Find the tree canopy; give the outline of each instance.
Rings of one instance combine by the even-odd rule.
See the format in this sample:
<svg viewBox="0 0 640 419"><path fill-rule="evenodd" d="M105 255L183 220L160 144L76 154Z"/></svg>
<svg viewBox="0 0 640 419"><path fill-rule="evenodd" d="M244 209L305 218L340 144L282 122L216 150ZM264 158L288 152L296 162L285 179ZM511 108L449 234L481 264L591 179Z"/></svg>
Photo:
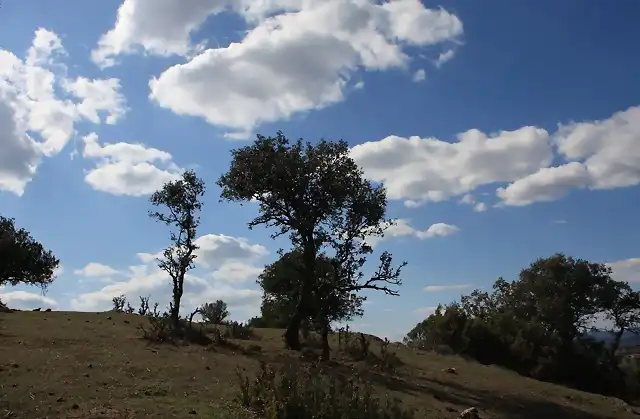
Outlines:
<svg viewBox="0 0 640 419"><path fill-rule="evenodd" d="M635 331L640 325L640 297L626 283L613 280L608 266L566 256L561 253L534 261L528 268L522 270L517 281L508 282L501 278L496 281L492 293L477 290L446 306L439 306L435 312L408 332L405 343L422 348L447 347L457 353L466 354L486 364L499 364L535 378L570 384L584 390L620 395L625 381L621 377L616 353L622 334L625 330ZM613 344L606 345L589 338L589 332L595 324L608 318L614 338Z"/></svg>
<svg viewBox="0 0 640 419"><path fill-rule="evenodd" d="M34 239L26 229L16 227L14 219L0 216L0 285L8 284L13 285L22 284L39 286L44 289L55 280L54 272L59 265L59 261L50 250L45 249L43 245Z"/></svg>
<svg viewBox="0 0 640 419"><path fill-rule="evenodd" d="M297 277L298 300L284 337L291 349L300 349L299 335L300 325L306 315L305 311L312 298L318 255L324 251L330 252L334 276L341 279L341 283L334 282L334 286L341 292L356 292L363 289L376 289L391 295L397 295L402 265L393 267L391 254L383 253L380 259L380 267L372 277L364 279L361 269L372 250L365 240L369 236L382 237L385 228L393 222L385 218L387 201L385 188L381 185L375 186L365 179L361 170L350 156L347 142L322 140L315 144L299 140L292 143L279 131L275 137L258 136L252 145L233 150L230 169L220 177L217 183L222 189L221 196L224 200L239 202L258 201L260 214L248 223L250 228L261 225L277 229L272 238L287 234L293 247L301 250L302 271Z"/></svg>

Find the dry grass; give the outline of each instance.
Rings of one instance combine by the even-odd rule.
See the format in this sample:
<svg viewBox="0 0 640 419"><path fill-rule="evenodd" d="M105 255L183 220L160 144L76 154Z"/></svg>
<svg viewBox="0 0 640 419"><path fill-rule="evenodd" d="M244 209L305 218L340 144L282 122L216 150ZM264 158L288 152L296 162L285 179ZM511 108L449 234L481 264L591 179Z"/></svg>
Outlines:
<svg viewBox="0 0 640 419"><path fill-rule="evenodd" d="M238 392L237 367L256 372L261 359L269 363L284 365L300 359L299 355L282 349L281 330L256 329L257 340L234 340L235 347L212 346L208 348L197 346L150 345L140 338L138 326L147 320L135 315L106 313L33 312L0 313L0 418L93 418L250 418L251 414L241 409L233 401ZM390 350L396 353L401 362L392 373L379 367L380 341L370 337L373 356L357 361L348 353L335 350L331 368L338 370L355 368L363 379L372 383L383 394L400 398L405 406L418 410L417 418L441 419L458 417L460 411L472 406L478 407L483 419L553 418L582 419L609 418L621 419L638 417L631 407L618 400L580 392L524 378L500 368L484 366L457 358L410 350L401 345L391 344ZM332 336L332 347L337 348L337 336ZM442 370L455 367L456 375ZM308 350L305 357L314 354L314 350Z"/></svg>

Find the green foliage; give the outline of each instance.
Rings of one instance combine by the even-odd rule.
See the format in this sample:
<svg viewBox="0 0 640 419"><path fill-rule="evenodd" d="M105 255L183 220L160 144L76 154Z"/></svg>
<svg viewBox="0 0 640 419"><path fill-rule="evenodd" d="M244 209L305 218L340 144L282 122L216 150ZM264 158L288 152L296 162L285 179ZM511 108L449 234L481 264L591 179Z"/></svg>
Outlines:
<svg viewBox="0 0 640 419"><path fill-rule="evenodd" d="M158 266L171 277L173 286L173 297L170 314L176 329L180 327L179 320L180 304L184 289L184 280L186 273L195 267L193 263L196 257L195 251L199 248L195 242L197 228L200 222L199 213L203 205L201 199L205 192L204 182L192 170L188 170L177 180L168 182L159 190L152 194L150 201L153 206L162 209L149 212L149 216L171 228L170 235L171 245L164 250L162 259L158 260Z"/></svg>
<svg viewBox="0 0 640 419"><path fill-rule="evenodd" d="M351 376L346 376L317 367L307 367L292 363L277 373L263 362L260 371L255 379L250 379L239 370L240 393L237 399L242 405L254 411L259 418L270 419L410 419L414 417L412 412L404 410L398 400L382 401L374 395L372 387L358 379L355 373Z"/></svg>
<svg viewBox="0 0 640 419"><path fill-rule="evenodd" d="M305 311L313 299L315 266L319 254L326 250L331 250L334 277L333 287L341 292L355 292L365 289L380 290L392 295L397 295L397 286L401 285L400 268L393 268L391 254L383 253L378 271L368 280L360 282L363 277L361 269L372 249L364 240L369 236L380 237L391 222L385 218L386 206L386 192L383 186L374 186L364 178L362 171L350 156L348 144L344 141L334 142L322 140L315 144L300 140L292 143L280 132L274 137L258 136L252 145L233 150L230 170L221 176L217 183L222 189L221 197L229 201L246 202L256 199L259 204L259 215L249 222L249 227L263 225L277 229L272 237L288 234L292 247L302 249L302 269L294 287L299 295L285 335L288 346L300 350L299 329L307 315Z"/></svg>
<svg viewBox="0 0 640 419"><path fill-rule="evenodd" d="M46 250L41 243L37 242L24 228L17 229L13 219L0 216L0 285L9 284L13 285L22 284L40 286L43 290L55 280L54 271L59 265L59 261L50 250Z"/></svg>
<svg viewBox="0 0 640 419"><path fill-rule="evenodd" d="M206 303L200 307L199 312L203 319L205 323L214 324L222 324L229 315L229 312L227 308L227 304L222 300L218 300L213 303Z"/></svg>
<svg viewBox="0 0 640 419"><path fill-rule="evenodd" d="M521 272L519 279L510 283L502 279L497 279L492 293L475 290L469 295L462 297L460 302L438 307L434 313L413 328L406 336L405 343L421 349L436 350L444 346L453 352L470 356L485 364L498 364L534 378L566 384L584 390L622 397L628 394L623 384L627 381L619 366L619 358L616 353L620 336L624 330L632 330L637 327L640 310L640 300L637 293L632 292L627 284L616 281L610 277L611 271L607 266L557 254L550 257L537 260ZM608 316L613 322L617 341L612 348L588 339L586 334L597 316Z"/></svg>

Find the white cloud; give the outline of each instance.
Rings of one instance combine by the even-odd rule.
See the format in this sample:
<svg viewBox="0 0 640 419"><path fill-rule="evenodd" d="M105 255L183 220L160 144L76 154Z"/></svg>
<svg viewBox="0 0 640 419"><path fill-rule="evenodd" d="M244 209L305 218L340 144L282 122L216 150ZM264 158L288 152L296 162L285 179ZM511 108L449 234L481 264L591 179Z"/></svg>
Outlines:
<svg viewBox="0 0 640 419"><path fill-rule="evenodd" d="M74 270L74 275L89 277L107 277L119 274L120 272L115 269L103 264L95 262L90 262L84 268Z"/></svg>
<svg viewBox="0 0 640 419"><path fill-rule="evenodd" d="M438 56L437 60L435 60L434 65L438 68L439 68L444 64L453 59L455 55L455 51L453 49L449 49Z"/></svg>
<svg viewBox="0 0 640 419"><path fill-rule="evenodd" d="M430 226L426 231L421 231L416 234L420 238L445 237L455 234L461 230L457 226L444 223L435 223Z"/></svg>
<svg viewBox="0 0 640 419"><path fill-rule="evenodd" d="M482 202L478 202L471 194L466 194L458 201L462 204L470 205L472 206L474 211L477 212L483 212L487 210L487 206L486 204Z"/></svg>
<svg viewBox="0 0 640 419"><path fill-rule="evenodd" d="M57 302L53 299L40 294L23 291L12 291L10 292L0 292L0 300L5 303L9 307L15 309L29 310L30 309L47 307L52 308L57 307Z"/></svg>
<svg viewBox="0 0 640 419"><path fill-rule="evenodd" d="M457 17L441 9L428 10L417 0L400 0L379 5L372 1L358 0L293 1L275 0L271 2L237 9L246 18L250 16L252 25L243 39L228 46L203 51L188 62L171 67L150 82L151 99L178 114L202 117L210 123L231 129L229 136L250 131L259 124L288 118L297 113L325 107L343 100L352 83L352 76L358 70L382 70L407 66L410 57L403 51L405 46L426 46L454 38L462 34L462 24ZM165 20L169 18L162 8L154 6L138 19L127 24L137 27L156 27L156 20L172 28ZM185 28L198 26L196 20L191 19L189 25L181 24L179 45L184 46ZM157 36L158 45L167 41ZM290 12L277 14L283 10Z"/></svg>
<svg viewBox="0 0 640 419"><path fill-rule="evenodd" d="M0 146L3 152L0 158L0 189L21 195L28 183L35 175L43 156L51 157L59 153L76 133L75 123L86 118L89 122L100 123L97 112L106 112L108 123L113 123L126 112L125 99L119 92L119 81L115 79L89 81L80 77L73 82L66 78L67 67L58 60L67 54L58 36L53 32L40 28L35 31L33 42L22 60L10 51L0 49ZM72 93L73 98L61 99L58 94L59 89Z"/></svg>
<svg viewBox="0 0 640 419"><path fill-rule="evenodd" d="M422 69L420 69L416 71L413 76L412 79L413 82L420 82L425 80L426 76L425 71Z"/></svg>
<svg viewBox="0 0 640 419"><path fill-rule="evenodd" d="M497 189L497 196L502 199L502 205L523 206L538 202L552 201L562 197L573 189L586 187L590 181L590 177L588 171L581 163L576 162L572 162L561 166L544 168L533 174L517 180L506 187Z"/></svg>
<svg viewBox="0 0 640 419"><path fill-rule="evenodd" d="M397 219L394 224L387 226L383 238L375 236L369 236L364 240L372 247L377 245L382 240L400 237L413 236L422 239L437 237L444 237L455 233L459 231L459 228L455 226L443 223L434 223L425 230L421 230L414 228L411 224L410 220L404 219Z"/></svg>
<svg viewBox="0 0 640 419"><path fill-rule="evenodd" d="M450 143L434 138L427 138L390 136L378 141L368 142L354 146L351 150L351 156L364 170L366 176L375 181L383 181L386 185L389 199L409 200L406 205L413 206L430 201L438 202L459 195L468 193L480 186L497 182L509 182L537 172L540 167L546 167L552 162L553 154L548 134L545 130L532 127L525 127L512 131L503 131L489 136L477 130L470 130L456 136L458 141Z"/></svg>
<svg viewBox="0 0 640 419"><path fill-rule="evenodd" d="M94 189L116 195L140 196L150 194L162 187L166 182L177 179L182 171L172 160L172 156L167 152L137 144L123 142L99 144L97 134L92 133L84 137L84 144L83 157L87 159L95 159L96 166L87 172L84 180Z"/></svg>
<svg viewBox="0 0 640 419"><path fill-rule="evenodd" d="M640 282L640 258L632 258L624 260L616 261L608 264L611 268L613 272L612 278L616 280L629 282L630 283L636 283Z"/></svg>
<svg viewBox="0 0 640 419"><path fill-rule="evenodd" d="M197 252L198 256L196 263L206 268L217 268L211 275L216 280L231 282L240 282L245 281L251 278L256 279L258 275L262 272L263 268L254 266L254 263L269 254L268 250L263 246L258 244L251 244L247 239L223 235L209 234L198 238L196 244L200 247Z"/></svg>
<svg viewBox="0 0 640 419"><path fill-rule="evenodd" d="M261 245L249 243L248 239L222 235L208 234L198 238L196 242L200 247L196 261L200 269L205 268L206 272L195 274L188 274L185 279L183 303L185 313L204 303L220 299L227 302L234 317L248 318L256 314L260 304L261 292L257 290L237 288L233 285L251 278L256 279L262 269L252 265L269 252ZM137 257L140 263L124 269L117 269L95 262L90 263L74 273L101 279L108 284L100 289L80 294L72 298L71 305L73 309L84 311L110 310L112 297L123 294L132 304L137 302L139 296L151 295L151 301L159 301L161 309L168 305L171 294L171 280L166 273L157 267L156 258L162 257L161 251L156 253L138 253Z"/></svg>
<svg viewBox="0 0 640 419"><path fill-rule="evenodd" d="M186 2L177 0L125 0L118 10L115 26L101 37L96 48L92 52L92 58L101 68L115 65L115 56L134 52L137 45L150 53L163 56L174 55L186 55L196 48L191 42L190 33L202 24L210 14L223 10L230 1L226 0L203 0Z"/></svg>
<svg viewBox="0 0 640 419"><path fill-rule="evenodd" d="M208 234L200 237L196 240L196 244L199 245L197 262L206 268L210 268L214 266L219 266L225 263L241 261L254 261L265 256L270 252L263 246L258 244L252 244L245 238L228 236L221 234Z"/></svg>
<svg viewBox="0 0 640 419"><path fill-rule="evenodd" d="M438 292L454 290L467 289L472 287L472 285L470 284L451 284L449 285L429 285L424 287L422 291L429 292Z"/></svg>
<svg viewBox="0 0 640 419"><path fill-rule="evenodd" d="M92 122L96 124L102 123L98 112L105 112L107 116L104 121L108 124L115 124L127 111L126 100L120 92L121 88L119 79L114 78L106 79L98 79L90 80L83 77L79 77L73 81L67 81L63 83L63 88L77 98L81 100L77 105L77 109L80 115Z"/></svg>
<svg viewBox="0 0 640 419"><path fill-rule="evenodd" d="M498 205L524 206L536 202L557 200L575 188L608 189L640 185L640 105L615 114L606 120L560 125L558 131L551 136L543 128L523 127L513 131L502 131L496 134L487 135L477 130L470 130L458 135L456 142L447 142L432 138L390 136L378 141L367 142L353 147L350 154L364 170L366 176L372 180L385 182L389 199L402 199L407 207L414 208L430 201L437 202L463 195L462 203L473 204L476 211L486 210L486 204L476 202L471 195L465 197L480 186L498 183L508 183L495 191L501 201ZM555 158L565 160L552 167Z"/></svg>

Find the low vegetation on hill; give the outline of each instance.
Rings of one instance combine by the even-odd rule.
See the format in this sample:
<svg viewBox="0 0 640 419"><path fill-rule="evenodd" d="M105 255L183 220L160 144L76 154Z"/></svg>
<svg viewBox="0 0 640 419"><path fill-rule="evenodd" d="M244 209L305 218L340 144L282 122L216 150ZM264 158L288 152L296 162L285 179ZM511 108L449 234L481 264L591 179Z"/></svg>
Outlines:
<svg viewBox="0 0 640 419"><path fill-rule="evenodd" d="M333 326L363 315L364 289L396 297L401 291L403 262L395 265L392 255L384 250L378 256L377 267L366 269L373 253L372 240L381 238L393 221L386 217L386 192L383 185L371 185L351 158L346 142L291 142L280 133L275 137L259 136L253 144L233 151L230 169L218 179L222 200L243 203L257 200L259 211L248 227L271 227L274 237L288 235L292 247L265 268L257 281L263 291L261 314L245 323L231 321L227 304L220 300L197 307L183 307L184 280L198 256L197 236L206 184L191 170L178 179L169 182L151 196L151 218L167 226L169 243L158 263L173 285L170 303L166 310L142 295L137 309L124 295L113 297L113 310L105 313L19 312L0 304L0 415L9 418L90 418L177 417L282 419L563 418L587 419L636 417L634 403L640 399L639 371L618 350L623 334L640 330L640 296L628 284L613 280L608 266L558 254L536 260L512 283L499 278L490 294L478 289L454 303L442 307L410 331L402 345ZM60 261L12 220L0 216L0 285L31 284L47 288ZM614 335L611 345L588 339L589 326L605 319Z"/></svg>

